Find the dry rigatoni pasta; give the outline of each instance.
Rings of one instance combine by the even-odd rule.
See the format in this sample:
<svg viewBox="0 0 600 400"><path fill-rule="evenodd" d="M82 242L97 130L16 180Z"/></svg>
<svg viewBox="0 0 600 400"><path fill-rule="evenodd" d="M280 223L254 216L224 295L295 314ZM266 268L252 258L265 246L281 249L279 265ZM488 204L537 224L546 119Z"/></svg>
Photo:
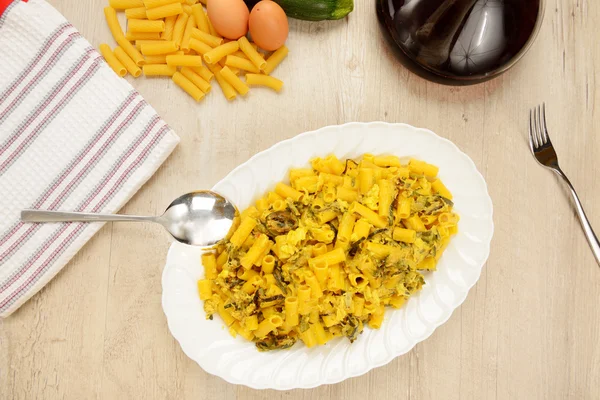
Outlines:
<svg viewBox="0 0 600 400"><path fill-rule="evenodd" d="M172 80L180 87L190 95L194 100L199 101L204 97L204 93L180 72L176 72L172 77Z"/></svg>
<svg viewBox="0 0 600 400"><path fill-rule="evenodd" d="M247 94L250 88L234 74L228 66L221 69L221 74L226 81L232 86L233 86L235 90L243 96Z"/></svg>
<svg viewBox="0 0 600 400"><path fill-rule="evenodd" d="M121 77L125 76L127 73L125 66L119 61L111 49L107 44L102 44L98 47L101 53L107 63L116 74Z"/></svg>
<svg viewBox="0 0 600 400"><path fill-rule="evenodd" d="M156 20L177 15L181 14L184 11L180 3L172 3L166 5L146 10L146 15L149 20Z"/></svg>
<svg viewBox="0 0 600 400"><path fill-rule="evenodd" d="M153 21L145 19L128 19L128 29L132 32L158 32L160 33L165 31L165 22L161 20Z"/></svg>
<svg viewBox="0 0 600 400"><path fill-rule="evenodd" d="M142 69L145 76L168 76L172 77L177 71L176 67L169 66L165 64L154 64L150 65L144 65Z"/></svg>
<svg viewBox="0 0 600 400"><path fill-rule="evenodd" d="M246 83L251 86L263 86L271 88L276 91L280 91L283 86L283 82L273 77L265 75L253 74L246 74Z"/></svg>
<svg viewBox="0 0 600 400"><path fill-rule="evenodd" d="M208 93L211 89L209 82L204 79L194 71L193 71L191 67L183 67L180 72L196 86L205 93Z"/></svg>
<svg viewBox="0 0 600 400"><path fill-rule="evenodd" d="M136 78L140 76L142 71L137 65L127 54L121 47L117 46L114 51L114 53L117 58L123 65L132 76Z"/></svg>
<svg viewBox="0 0 600 400"><path fill-rule="evenodd" d="M147 76L168 76L197 100L201 98L194 88L198 89L204 94L210 92L210 80L215 77L227 100L234 100L238 94L246 95L250 90L249 86L264 85L280 91L282 82L268 76L287 55L288 49L284 46L271 54L266 61L256 45L244 37L237 40L227 40L217 33L207 16L205 1L191 0L108 0L109 6L104 8L105 19L118 46L113 51L105 46L100 49L106 60L117 73L122 76L128 72L135 78L143 74ZM119 23L117 16L117 10L124 12L126 19L126 34ZM311 189L319 184L308 179L306 184ZM319 232L324 238L331 232ZM441 188L439 181L435 186ZM284 206L280 199L279 206Z"/></svg>

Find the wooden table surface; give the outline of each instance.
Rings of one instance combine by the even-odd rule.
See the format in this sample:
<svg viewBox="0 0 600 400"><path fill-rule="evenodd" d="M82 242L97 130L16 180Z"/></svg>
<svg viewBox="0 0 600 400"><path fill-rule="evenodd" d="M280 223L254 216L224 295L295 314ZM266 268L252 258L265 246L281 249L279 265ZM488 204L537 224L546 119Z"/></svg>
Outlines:
<svg viewBox="0 0 600 400"><path fill-rule="evenodd" d="M348 20L318 23L292 22L288 46L292 53L275 74L286 82L285 90L279 95L266 90L255 90L246 98L227 103L217 88L198 106L168 80L141 78L132 82L182 138L178 149L121 212L137 214L159 214L178 195L198 188L209 188L247 158L284 139L324 126L354 121L403 122L430 129L454 142L471 157L486 179L494 205L495 232L490 257L476 286L450 320L407 354L364 375L338 384L291 392L257 391L231 384L208 374L186 356L169 333L161 305L161 273L170 240L158 225L107 224L51 283L9 318L0 322L0 399L260 399L587 399L598 399L600 391L600 271L592 256L565 191L552 174L538 166L530 155L526 140L528 107L547 101L550 127L563 166L582 198L591 221L600 231L600 85L600 2L588 0L548 0L543 28L530 53L513 69L493 82L461 89L429 83L411 74L395 61L381 37L372 0L356 0L356 8ZM49 0L96 46L103 42L113 43L102 15L106 0Z"/></svg>

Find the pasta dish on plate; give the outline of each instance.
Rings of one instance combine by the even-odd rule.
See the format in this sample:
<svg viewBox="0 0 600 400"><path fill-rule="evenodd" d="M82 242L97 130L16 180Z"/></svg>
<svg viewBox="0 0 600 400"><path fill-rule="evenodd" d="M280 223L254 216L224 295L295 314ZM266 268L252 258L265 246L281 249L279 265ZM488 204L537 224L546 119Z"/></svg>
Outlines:
<svg viewBox="0 0 600 400"><path fill-rule="evenodd" d="M456 234L459 217L453 210L452 195L438 177L438 167L412 158L404 165L397 156L377 156L365 154L360 161L338 159L333 155L311 160L311 168L289 170L289 184L281 182L238 217L229 235L209 252L201 255L206 277L198 281L198 291L208 319L218 313L233 336L239 335L254 342L260 351L290 348L300 339L306 346L324 345L333 338L344 336L353 342L366 326L378 330L384 319L386 306L400 308L410 296L419 291L425 283L423 273L434 270L452 235Z"/></svg>

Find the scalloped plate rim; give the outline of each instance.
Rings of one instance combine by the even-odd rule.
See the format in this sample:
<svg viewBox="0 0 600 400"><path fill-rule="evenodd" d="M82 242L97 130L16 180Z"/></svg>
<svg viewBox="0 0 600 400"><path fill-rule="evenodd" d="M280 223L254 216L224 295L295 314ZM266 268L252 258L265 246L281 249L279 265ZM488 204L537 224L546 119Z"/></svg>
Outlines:
<svg viewBox="0 0 600 400"><path fill-rule="evenodd" d="M351 122L339 125L330 125L314 130L305 132L278 142L254 155L231 171L214 185L211 191L215 189L238 171L245 168L253 161L262 156L268 151L274 151L278 148L305 136L321 134L330 130L338 130L350 127L370 127L379 125L388 128L407 128L433 136L435 140L440 140L451 145L458 155L467 160L482 185L487 197L490 214L489 219L489 238L485 243L485 253L480 266L478 266L477 277L466 289L463 296L455 302L447 316L438 321L431 323L432 329L425 334L423 338L412 343L408 347L397 352L389 352L383 361L366 366L364 370L344 375L340 378L328 380L320 379L314 384L304 385L294 384L283 386L258 385L233 379L229 376L224 376L209 366L203 366L193 357L173 331L172 322L166 310L166 298L164 290L161 297L161 303L170 333L180 346L184 354L199 365L203 369L210 374L219 377L229 383L239 385L243 385L256 390L269 389L278 390L309 389L324 385L339 383L345 380L363 375L376 368L389 364L392 360L409 352L418 344L428 339L438 328L449 320L455 311L463 304L471 290L480 279L483 268L489 259L491 243L495 229L493 218L493 203L490 196L487 183L473 161L467 154L460 150L456 144L426 128L418 128L406 123L390 123L379 121L371 122ZM176 243L172 243L167 253L166 262L162 275L161 284L164 289L167 272L176 247Z"/></svg>

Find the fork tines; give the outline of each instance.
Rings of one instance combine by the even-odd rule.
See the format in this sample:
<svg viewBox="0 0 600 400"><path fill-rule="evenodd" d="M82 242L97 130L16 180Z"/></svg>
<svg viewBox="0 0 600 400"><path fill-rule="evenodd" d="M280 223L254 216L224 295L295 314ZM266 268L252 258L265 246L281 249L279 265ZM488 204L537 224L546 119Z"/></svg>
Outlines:
<svg viewBox="0 0 600 400"><path fill-rule="evenodd" d="M530 110L530 118L529 137L530 145L533 151L542 147L550 143L551 144L549 136L547 130L546 126L545 103L542 103L542 105L538 105L535 109Z"/></svg>

